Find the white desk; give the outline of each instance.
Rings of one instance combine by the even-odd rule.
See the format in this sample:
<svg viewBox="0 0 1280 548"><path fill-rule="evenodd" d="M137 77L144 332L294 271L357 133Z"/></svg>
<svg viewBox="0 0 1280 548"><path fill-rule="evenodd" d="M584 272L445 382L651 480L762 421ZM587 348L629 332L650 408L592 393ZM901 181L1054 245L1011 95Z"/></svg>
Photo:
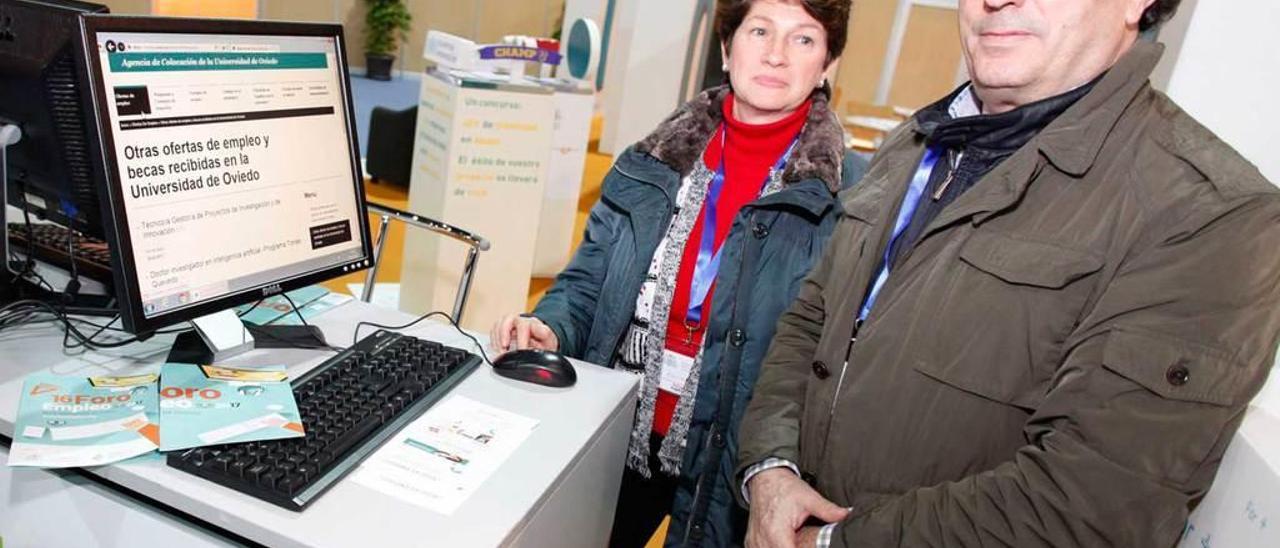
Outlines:
<svg viewBox="0 0 1280 548"><path fill-rule="evenodd" d="M110 466L82 470L177 512L267 546L602 546L608 539L633 414L637 377L578 362L578 384L559 390L502 379L483 365L452 392L540 421L536 429L511 457L451 517L434 513L344 479L300 513L288 511L166 466L160 458L137 459ZM47 472L16 469L0 475L0 530L6 547L63 545L73 538L87 538L91 545L154 546L161 538L188 538L206 546L222 543L198 525L175 523L163 512L145 508L123 513L132 520L108 531L96 530L102 520L95 516L43 516L51 527L41 530L35 522L11 523L7 521L41 511L57 496L76 495L76 499L59 507L69 512L91 512L114 503L137 506L138 502L97 486ZM77 358L63 354L61 329L48 324L0 331L0 434L12 438L22 380L27 373L57 365L54 373L82 375L122 372L163 361L171 337L161 337L108 354L128 357L102 365L104 353ZM349 346L356 321L366 320L389 324L406 323L412 316L352 301L314 319L334 346ZM332 353L300 350L257 350L226 363L285 363L294 378L325 359ZM403 332L477 352L474 346L450 327L428 321ZM63 485L68 492L50 494L48 485ZM158 536L124 538L155 529Z"/></svg>

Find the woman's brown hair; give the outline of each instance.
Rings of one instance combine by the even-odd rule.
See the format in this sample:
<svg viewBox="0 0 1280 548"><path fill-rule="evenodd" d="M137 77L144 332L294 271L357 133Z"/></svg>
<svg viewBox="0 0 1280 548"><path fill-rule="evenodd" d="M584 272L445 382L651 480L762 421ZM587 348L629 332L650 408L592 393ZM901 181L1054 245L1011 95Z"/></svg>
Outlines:
<svg viewBox="0 0 1280 548"><path fill-rule="evenodd" d="M841 55L847 39L847 31L852 0L798 0L798 2L808 14L821 24L826 34L827 52L826 60L828 64ZM735 32L742 23L754 2L760 0L718 0L716 10L717 30L720 38L728 51Z"/></svg>

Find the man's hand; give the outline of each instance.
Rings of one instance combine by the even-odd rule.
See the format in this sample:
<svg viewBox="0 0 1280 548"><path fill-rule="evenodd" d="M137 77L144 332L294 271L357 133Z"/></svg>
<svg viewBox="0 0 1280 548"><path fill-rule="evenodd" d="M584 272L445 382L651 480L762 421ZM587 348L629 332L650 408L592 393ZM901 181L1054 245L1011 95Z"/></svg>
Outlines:
<svg viewBox="0 0 1280 548"><path fill-rule="evenodd" d="M806 520L811 516L828 523L842 521L849 511L824 498L790 470L785 468L776 468L763 471L751 478L748 486L750 497L750 515L745 545L753 548L780 547L794 547L800 538L799 533L808 539L808 544L801 548L810 548L816 539L817 529L800 531Z"/></svg>
<svg viewBox="0 0 1280 548"><path fill-rule="evenodd" d="M491 330L490 345L502 352L530 348L542 350L558 351L558 339L552 330L540 320L534 317L511 314L503 317L496 322Z"/></svg>

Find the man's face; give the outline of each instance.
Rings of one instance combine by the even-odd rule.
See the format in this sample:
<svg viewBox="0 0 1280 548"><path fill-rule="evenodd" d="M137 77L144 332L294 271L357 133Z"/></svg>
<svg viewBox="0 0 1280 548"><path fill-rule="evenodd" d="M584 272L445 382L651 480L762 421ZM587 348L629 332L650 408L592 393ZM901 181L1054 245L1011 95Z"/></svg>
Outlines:
<svg viewBox="0 0 1280 548"><path fill-rule="evenodd" d="M969 67L970 75L982 99L985 91L999 102L1011 103L1009 108L1061 93L1085 83L1111 66L1128 48L1136 38L1138 21L1143 10L1155 0L959 0L959 19L963 50Z"/></svg>

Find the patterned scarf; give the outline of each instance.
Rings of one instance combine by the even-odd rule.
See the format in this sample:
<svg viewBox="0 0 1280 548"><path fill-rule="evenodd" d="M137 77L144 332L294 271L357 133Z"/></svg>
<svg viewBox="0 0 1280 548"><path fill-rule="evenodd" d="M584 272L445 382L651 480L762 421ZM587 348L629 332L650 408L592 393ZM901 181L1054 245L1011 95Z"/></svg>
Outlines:
<svg viewBox="0 0 1280 548"><path fill-rule="evenodd" d="M697 162L688 176L683 179L675 201L675 210L666 233L656 249L643 285L637 299L635 313L616 358L618 369L642 375L636 418L628 447L627 466L647 478L653 474L649 467L650 443L663 360L670 309L682 253L706 199L709 184L715 174L701 162ZM681 393L670 427L658 454L662 473L673 476L679 473L699 380L703 352L700 348ZM782 173L771 170L760 196L767 196L782 188Z"/></svg>

